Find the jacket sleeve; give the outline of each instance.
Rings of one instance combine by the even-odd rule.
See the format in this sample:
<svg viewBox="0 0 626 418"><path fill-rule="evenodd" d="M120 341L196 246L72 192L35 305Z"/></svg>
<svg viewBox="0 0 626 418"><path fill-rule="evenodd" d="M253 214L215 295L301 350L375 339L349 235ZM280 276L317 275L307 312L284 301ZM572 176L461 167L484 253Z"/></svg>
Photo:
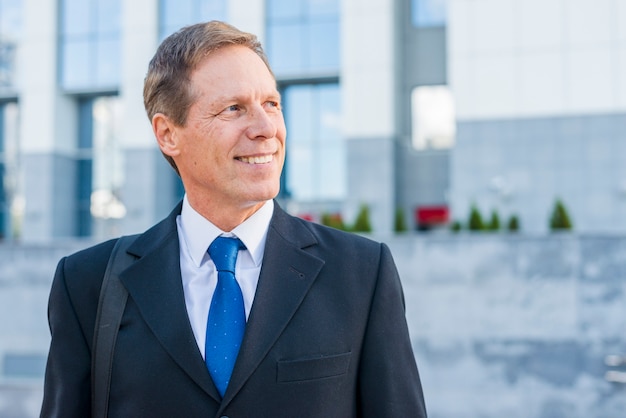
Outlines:
<svg viewBox="0 0 626 418"><path fill-rule="evenodd" d="M426 411L421 384L408 330L405 314L404 298L400 280L389 249L385 244L381 244L381 251L377 282L371 305L359 368L359 415L363 417L403 417L426 418Z"/></svg>
<svg viewBox="0 0 626 418"><path fill-rule="evenodd" d="M41 412L41 417L83 418L90 416L90 395L91 391L90 374L90 346L81 326L69 291L65 273L66 257L58 263L50 294L48 309L48 318L51 335L51 342L49 351L45 376L43 402Z"/></svg>

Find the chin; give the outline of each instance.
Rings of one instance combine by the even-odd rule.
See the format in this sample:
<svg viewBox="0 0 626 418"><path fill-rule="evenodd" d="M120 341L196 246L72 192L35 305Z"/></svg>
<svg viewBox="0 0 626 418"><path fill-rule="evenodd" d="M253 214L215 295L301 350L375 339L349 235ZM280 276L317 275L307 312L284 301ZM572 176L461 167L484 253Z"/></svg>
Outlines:
<svg viewBox="0 0 626 418"><path fill-rule="evenodd" d="M258 193L251 194L247 200L253 204L264 202L268 200L274 199L278 194L279 189L277 189L273 191L269 191L261 193L256 192Z"/></svg>

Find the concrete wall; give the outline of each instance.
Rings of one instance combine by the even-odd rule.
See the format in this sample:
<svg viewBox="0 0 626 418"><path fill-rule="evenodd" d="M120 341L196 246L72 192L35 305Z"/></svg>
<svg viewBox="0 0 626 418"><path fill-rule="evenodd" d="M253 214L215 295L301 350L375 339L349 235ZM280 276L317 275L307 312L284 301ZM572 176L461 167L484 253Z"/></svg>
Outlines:
<svg viewBox="0 0 626 418"><path fill-rule="evenodd" d="M456 147L451 151L451 203L455 217L464 221L468 219L470 205L475 202L487 216L495 208L503 220L513 213L518 213L524 232L542 233L548 230L548 220L556 198L561 198L566 206L577 231L584 233L595 232L626 232L626 166L623 162L626 151L626 112L602 115L568 116L516 119L462 121L458 123Z"/></svg>
<svg viewBox="0 0 626 418"><path fill-rule="evenodd" d="M605 380L605 373L612 371L626 372L626 365L612 368L604 364L605 356L613 354L626 356L626 238L620 237L578 236L566 234L546 237L468 236L393 239L390 244L403 278L410 328L431 418L482 417L533 418L620 417L626 409L626 384L612 384Z"/></svg>
<svg viewBox="0 0 626 418"><path fill-rule="evenodd" d="M545 236L409 234L382 238L391 248L403 281L409 325L431 418L515 417L526 418L620 418L626 408L626 385L607 382L606 372L626 372L626 365L611 367L604 364L605 356L612 354L626 355L626 236L581 236L572 234ZM61 256L88 245L88 241L74 242L67 241L48 246L0 244L0 416L8 418L36 417L40 403L43 367L49 340L46 319L47 294L56 263Z"/></svg>

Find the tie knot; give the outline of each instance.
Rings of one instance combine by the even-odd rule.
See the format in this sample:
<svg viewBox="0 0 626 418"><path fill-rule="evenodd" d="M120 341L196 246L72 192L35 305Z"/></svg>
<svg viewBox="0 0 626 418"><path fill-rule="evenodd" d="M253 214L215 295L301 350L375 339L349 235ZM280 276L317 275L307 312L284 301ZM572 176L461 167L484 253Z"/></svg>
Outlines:
<svg viewBox="0 0 626 418"><path fill-rule="evenodd" d="M232 238L220 236L213 241L209 247L208 252L218 271L229 271L235 274L235 267L237 256L239 249L245 249L244 244L237 238Z"/></svg>

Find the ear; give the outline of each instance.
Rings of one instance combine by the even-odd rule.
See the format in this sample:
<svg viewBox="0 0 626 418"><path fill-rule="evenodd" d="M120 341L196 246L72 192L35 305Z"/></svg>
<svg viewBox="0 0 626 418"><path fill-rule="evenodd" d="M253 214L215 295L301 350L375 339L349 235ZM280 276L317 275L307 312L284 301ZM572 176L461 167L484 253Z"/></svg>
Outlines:
<svg viewBox="0 0 626 418"><path fill-rule="evenodd" d="M180 154L178 139L176 134L177 132L176 126L171 119L170 119L165 115L161 113L156 113L152 119L152 127L160 149L166 156L174 157Z"/></svg>

